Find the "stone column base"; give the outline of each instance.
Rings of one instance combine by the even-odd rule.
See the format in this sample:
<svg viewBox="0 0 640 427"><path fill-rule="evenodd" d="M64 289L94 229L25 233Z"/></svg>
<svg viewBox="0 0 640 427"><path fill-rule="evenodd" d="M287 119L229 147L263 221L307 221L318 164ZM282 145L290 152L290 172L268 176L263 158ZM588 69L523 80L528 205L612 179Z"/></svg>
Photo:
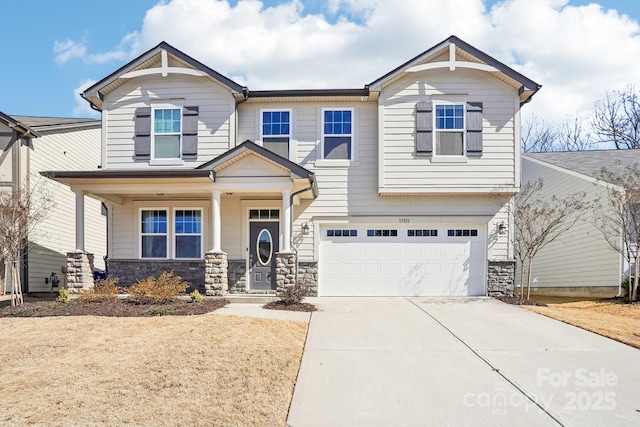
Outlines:
<svg viewBox="0 0 640 427"><path fill-rule="evenodd" d="M67 253L67 261L66 265L67 269L66 274L66 286L69 292L76 293L85 290L93 288L94 282L93 276L94 262L94 255L83 251L75 251Z"/></svg>
<svg viewBox="0 0 640 427"><path fill-rule="evenodd" d="M276 266L275 270L276 278L276 292L282 292L287 287L295 284L296 266L296 254L293 252L279 252L275 254L276 260Z"/></svg>
<svg viewBox="0 0 640 427"><path fill-rule="evenodd" d="M227 253L222 251L208 251L205 255L205 292L207 296L223 296L227 294L228 290L228 264Z"/></svg>
<svg viewBox="0 0 640 427"><path fill-rule="evenodd" d="M488 287L487 291L489 296L514 296L515 270L516 265L515 260L490 260L488 263L488 276L487 281Z"/></svg>

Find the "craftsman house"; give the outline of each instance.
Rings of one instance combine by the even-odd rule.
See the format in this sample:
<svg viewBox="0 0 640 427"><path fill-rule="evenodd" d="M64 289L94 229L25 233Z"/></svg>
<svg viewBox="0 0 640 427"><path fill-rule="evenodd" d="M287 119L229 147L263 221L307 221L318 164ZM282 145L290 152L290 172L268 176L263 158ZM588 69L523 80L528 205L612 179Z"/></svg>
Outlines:
<svg viewBox="0 0 640 427"><path fill-rule="evenodd" d="M164 42L156 46L84 91L83 97L102 114L102 169L94 171L53 171L54 179L71 187L81 208L87 196L108 203L108 275L120 277L122 284L170 269L210 295L233 293L269 293L296 280L306 280L320 296L483 295L513 290L514 258L508 204L520 185L520 110L541 86L453 35L362 88L346 89L251 91ZM85 256L83 215L76 215L78 260Z"/></svg>

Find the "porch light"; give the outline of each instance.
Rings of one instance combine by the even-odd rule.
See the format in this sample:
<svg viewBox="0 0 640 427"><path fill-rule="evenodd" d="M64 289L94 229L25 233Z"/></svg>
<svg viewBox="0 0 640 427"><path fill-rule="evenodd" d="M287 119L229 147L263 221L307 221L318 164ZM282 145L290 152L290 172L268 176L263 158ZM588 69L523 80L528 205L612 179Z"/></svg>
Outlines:
<svg viewBox="0 0 640 427"><path fill-rule="evenodd" d="M503 220L498 226L498 230L499 234L505 234L507 229L507 227Z"/></svg>
<svg viewBox="0 0 640 427"><path fill-rule="evenodd" d="M310 228L308 222L306 222L302 224L302 234L306 236L307 235L309 235Z"/></svg>

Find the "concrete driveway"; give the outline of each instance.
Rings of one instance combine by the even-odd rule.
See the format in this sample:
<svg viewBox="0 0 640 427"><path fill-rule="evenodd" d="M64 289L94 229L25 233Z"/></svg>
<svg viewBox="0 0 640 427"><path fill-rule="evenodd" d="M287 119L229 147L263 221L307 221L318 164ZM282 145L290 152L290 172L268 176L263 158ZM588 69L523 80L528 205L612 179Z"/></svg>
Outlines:
<svg viewBox="0 0 640 427"><path fill-rule="evenodd" d="M619 343L528 311L487 298L466 299L396 298L312 298L320 311L312 314L307 342L288 420L289 426L556 426L640 426L640 351Z"/></svg>

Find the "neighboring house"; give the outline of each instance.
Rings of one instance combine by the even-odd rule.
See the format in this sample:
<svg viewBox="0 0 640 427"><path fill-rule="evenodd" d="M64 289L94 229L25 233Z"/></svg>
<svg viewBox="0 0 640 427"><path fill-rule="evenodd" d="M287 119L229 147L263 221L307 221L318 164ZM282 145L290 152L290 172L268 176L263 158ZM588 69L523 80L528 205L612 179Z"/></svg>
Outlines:
<svg viewBox="0 0 640 427"><path fill-rule="evenodd" d="M514 259L508 204L520 185L520 109L541 86L461 40L452 36L364 87L356 89L249 90L164 42L138 57L84 91L83 97L102 113L102 171L53 171L56 180L71 186L81 205L85 194L109 204L108 275L121 277L121 284L172 269L209 295L231 293L269 293L298 279L308 282L319 296L362 295L484 295L513 289ZM85 250L81 231L75 247ZM77 253L77 265L84 265L83 253ZM76 228L87 228L78 216ZM84 279L69 278L77 284Z"/></svg>
<svg viewBox="0 0 640 427"><path fill-rule="evenodd" d="M75 244L75 195L65 186L40 176L39 172L52 169L59 170L97 169L101 161L100 148L101 121L93 119L61 118L19 116L9 116L2 114L0 118L0 136L12 142L1 146L3 150L0 165L0 178L2 185L17 189L28 185L36 196L46 191L52 195L54 203L47 215L34 229L28 243L23 266L23 286L25 292L49 292L56 289L50 278L53 273L59 278L61 287L65 285L63 270L67 261L67 253ZM100 201L93 199L87 201L85 208L87 247L96 256L95 267L104 270L104 257L106 253L106 210Z"/></svg>
<svg viewBox="0 0 640 427"><path fill-rule="evenodd" d="M596 225L597 210L589 210L571 229L559 236L557 240L542 249L535 258L532 273L532 294L584 296L613 296L618 293L621 280L628 267L620 253L611 248ZM599 180L602 167L618 173L635 164L640 164L640 150L594 150L592 151L533 153L523 155L522 177L523 183L543 178L543 195L562 197L575 192L585 192L589 201L600 199L605 203L608 197L606 184Z"/></svg>

